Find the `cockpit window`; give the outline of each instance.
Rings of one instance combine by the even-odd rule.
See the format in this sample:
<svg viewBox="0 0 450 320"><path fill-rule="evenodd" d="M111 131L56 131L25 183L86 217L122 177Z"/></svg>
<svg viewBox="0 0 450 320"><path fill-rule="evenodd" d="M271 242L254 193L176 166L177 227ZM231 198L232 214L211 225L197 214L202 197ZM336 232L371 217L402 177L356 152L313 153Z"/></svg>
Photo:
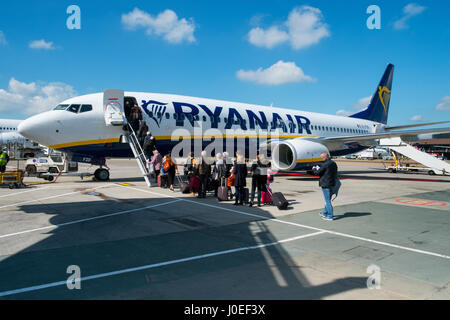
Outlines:
<svg viewBox="0 0 450 320"><path fill-rule="evenodd" d="M78 109L79 110L81 105L79 104L71 104L73 105L69 105L71 106L67 108L67 112L68 111L75 113L78 113Z"/></svg>
<svg viewBox="0 0 450 320"><path fill-rule="evenodd" d="M66 104L62 104L57 106L52 110L64 110L70 105Z"/></svg>
<svg viewBox="0 0 450 320"><path fill-rule="evenodd" d="M92 105L82 105L80 111L80 113L87 112L92 110Z"/></svg>

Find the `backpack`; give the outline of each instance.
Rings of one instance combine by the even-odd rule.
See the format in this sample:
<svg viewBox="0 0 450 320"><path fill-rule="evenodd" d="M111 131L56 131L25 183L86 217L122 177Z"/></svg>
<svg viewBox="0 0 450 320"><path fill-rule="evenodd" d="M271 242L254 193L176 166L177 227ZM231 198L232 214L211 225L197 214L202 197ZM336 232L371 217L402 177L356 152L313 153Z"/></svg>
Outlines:
<svg viewBox="0 0 450 320"><path fill-rule="evenodd" d="M168 172L170 168L170 164L169 161L166 161L164 165L164 171L167 172Z"/></svg>
<svg viewBox="0 0 450 320"><path fill-rule="evenodd" d="M336 177L335 184L334 186L330 188L331 192L331 198L334 193L335 196L333 200L332 198L332 201L336 199L338 195L339 190L341 186L341 184L340 180Z"/></svg>

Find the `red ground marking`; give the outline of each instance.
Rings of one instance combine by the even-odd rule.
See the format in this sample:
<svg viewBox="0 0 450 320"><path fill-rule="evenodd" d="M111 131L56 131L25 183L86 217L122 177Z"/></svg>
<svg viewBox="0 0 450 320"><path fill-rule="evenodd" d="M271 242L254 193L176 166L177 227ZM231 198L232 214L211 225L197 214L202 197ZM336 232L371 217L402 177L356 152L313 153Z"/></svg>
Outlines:
<svg viewBox="0 0 450 320"><path fill-rule="evenodd" d="M432 206L430 207L437 206L445 206L448 204L445 202L430 200L429 202L428 200L412 199L397 199L396 202L403 204L417 205L422 206Z"/></svg>

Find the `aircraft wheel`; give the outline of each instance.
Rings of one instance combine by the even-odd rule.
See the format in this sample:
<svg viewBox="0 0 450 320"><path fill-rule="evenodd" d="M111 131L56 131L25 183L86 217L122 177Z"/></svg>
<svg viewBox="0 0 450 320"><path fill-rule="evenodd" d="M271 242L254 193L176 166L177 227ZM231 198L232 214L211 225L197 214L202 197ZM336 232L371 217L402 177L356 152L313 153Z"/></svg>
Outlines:
<svg viewBox="0 0 450 320"><path fill-rule="evenodd" d="M36 174L37 170L35 165L27 165L26 169L24 170L29 174Z"/></svg>
<svg viewBox="0 0 450 320"><path fill-rule="evenodd" d="M109 171L107 169L99 168L94 173L94 177L99 181L105 181L109 180Z"/></svg>

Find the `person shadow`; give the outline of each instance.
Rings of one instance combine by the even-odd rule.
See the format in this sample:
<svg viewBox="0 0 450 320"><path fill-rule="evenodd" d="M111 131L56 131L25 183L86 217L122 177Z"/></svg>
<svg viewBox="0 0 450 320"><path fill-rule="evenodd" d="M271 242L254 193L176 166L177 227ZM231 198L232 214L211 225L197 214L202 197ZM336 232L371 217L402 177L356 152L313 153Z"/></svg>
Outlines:
<svg viewBox="0 0 450 320"><path fill-rule="evenodd" d="M347 212L345 213L340 215L336 215L334 216L334 220L338 220L348 218L354 218L364 216L373 215L369 212Z"/></svg>

